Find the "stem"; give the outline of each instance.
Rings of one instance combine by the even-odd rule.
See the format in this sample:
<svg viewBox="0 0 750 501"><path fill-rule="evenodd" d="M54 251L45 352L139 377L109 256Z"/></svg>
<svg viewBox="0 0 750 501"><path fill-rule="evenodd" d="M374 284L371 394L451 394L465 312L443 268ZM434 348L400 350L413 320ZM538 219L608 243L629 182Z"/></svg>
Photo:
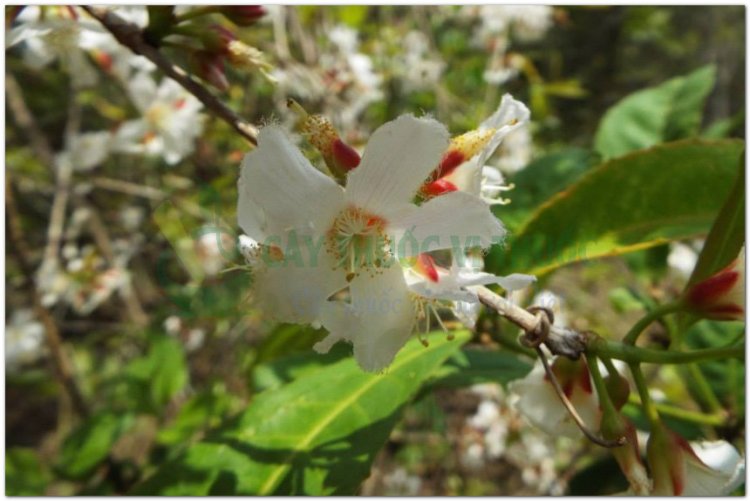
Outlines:
<svg viewBox="0 0 750 501"><path fill-rule="evenodd" d="M699 367L694 364L690 364L685 369L693 383L691 386L695 391L702 403L711 412L719 412L723 407Z"/></svg>
<svg viewBox="0 0 750 501"><path fill-rule="evenodd" d="M638 321L630 330L623 339L624 344L634 345L642 332L654 321L667 314L682 310L682 304L678 302L673 303L669 303L660 306L650 312Z"/></svg>
<svg viewBox="0 0 750 501"><path fill-rule="evenodd" d="M589 371L592 377L597 393L599 399L599 403L604 416L617 414L617 411L611 399L604 380L601 374L596 358L593 355L586 353L586 360L588 364Z"/></svg>
<svg viewBox="0 0 750 501"><path fill-rule="evenodd" d="M606 340L602 338L596 338L591 340L587 348L587 352L605 358L611 358L631 363L682 364L706 360L744 357L745 353L744 344L737 346L715 348L682 352L678 351L666 351L643 348Z"/></svg>
<svg viewBox="0 0 750 501"><path fill-rule="evenodd" d="M726 417L723 413L709 414L688 410L666 404L658 403L653 403L660 414L673 417L684 421L688 421L703 425L716 426L720 426L726 423ZM635 405L642 405L641 400L633 394L628 401Z"/></svg>
<svg viewBox="0 0 750 501"><path fill-rule="evenodd" d="M84 10L97 20L123 45L127 47L136 54L142 55L151 61L167 75L200 100L208 110L225 122L252 144L257 146L257 128L242 119L218 99L206 88L194 79L183 69L175 65L163 56L159 50L144 41L142 32L138 26L125 21L115 14L106 9L89 6L81 6Z"/></svg>
<svg viewBox="0 0 750 501"><path fill-rule="evenodd" d="M650 397L647 384L644 378L639 363L630 363L630 369L641 400L642 406L647 417L651 425L652 430L658 428L661 424L659 413Z"/></svg>
<svg viewBox="0 0 750 501"><path fill-rule="evenodd" d="M217 6L206 6L204 7L196 8L184 13L180 15L175 16L175 20L180 23L199 17L215 13L221 12L221 7Z"/></svg>

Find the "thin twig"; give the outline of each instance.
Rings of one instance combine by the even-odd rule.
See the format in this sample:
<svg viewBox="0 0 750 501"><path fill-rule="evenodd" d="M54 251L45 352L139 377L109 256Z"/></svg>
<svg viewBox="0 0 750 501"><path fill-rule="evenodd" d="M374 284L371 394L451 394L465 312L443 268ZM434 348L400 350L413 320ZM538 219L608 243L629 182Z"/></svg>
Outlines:
<svg viewBox="0 0 750 501"><path fill-rule="evenodd" d="M124 20L112 12L104 8L88 6L82 6L82 8L101 23L119 42L135 53L144 56L152 62L167 75L196 97L213 113L228 124L253 145L257 145L257 128L242 119L213 95L210 91L190 76L187 72L170 61L156 48L144 41L142 30L137 26Z"/></svg>
<svg viewBox="0 0 750 501"><path fill-rule="evenodd" d="M49 311L43 305L39 293L34 284L34 271L28 260L30 250L23 236L21 221L11 185L10 172L6 171L6 219L8 242L23 275L24 283L30 294L35 312L44 325L46 343L51 355L54 370L65 394L67 395L77 413L82 417L89 416L89 409L73 377L72 366L64 350L60 333L55 321Z"/></svg>
<svg viewBox="0 0 750 501"><path fill-rule="evenodd" d="M122 193L133 196L137 196L157 201L167 198L167 194L160 189L149 186L132 183L127 181L98 176L91 179L91 183L98 188Z"/></svg>

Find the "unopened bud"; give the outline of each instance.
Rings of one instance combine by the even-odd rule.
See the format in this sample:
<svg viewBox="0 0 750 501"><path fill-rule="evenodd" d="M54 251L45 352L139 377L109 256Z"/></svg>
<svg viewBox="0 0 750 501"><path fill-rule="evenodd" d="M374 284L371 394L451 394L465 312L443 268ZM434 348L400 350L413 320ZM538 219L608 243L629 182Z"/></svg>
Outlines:
<svg viewBox="0 0 750 501"><path fill-rule="evenodd" d="M640 455L636 430L632 423L626 418L619 414L605 414L602 419L601 430L602 437L608 440L615 441L625 437L625 444L611 449L612 453L626 478L629 482L634 495L647 495L650 490L650 481L644 465Z"/></svg>
<svg viewBox="0 0 750 501"><path fill-rule="evenodd" d="M616 372L604 378L605 384L609 395L615 408L619 410L627 403L630 392L630 385L626 378L625 378Z"/></svg>
<svg viewBox="0 0 750 501"><path fill-rule="evenodd" d="M229 30L224 27L215 23L201 33L201 41L206 51L211 52L228 55L230 42L237 40L236 36Z"/></svg>
<svg viewBox="0 0 750 501"><path fill-rule="evenodd" d="M350 171L357 167L361 160L358 152L341 140L338 133L329 119L320 115L309 115L298 103L290 99L287 104L289 108L296 112L302 118L301 127L302 132L311 145L320 152L332 173L338 178L342 178Z"/></svg>
<svg viewBox="0 0 750 501"><path fill-rule="evenodd" d="M420 253L417 257L413 268L417 273L431 281L437 283L439 279L438 271L433 258L429 255L425 253Z"/></svg>
<svg viewBox="0 0 750 501"><path fill-rule="evenodd" d="M745 312L744 307L745 297L745 251L743 247L736 259L725 268L706 279L693 285L686 290L684 298L684 303L692 312L707 318L718 320L744 320Z"/></svg>
<svg viewBox="0 0 750 501"><path fill-rule="evenodd" d="M441 178L426 184L422 186L421 191L424 196L429 197L433 197L443 195L448 193L453 192L458 190L457 186L451 182L443 178Z"/></svg>
<svg viewBox="0 0 750 501"><path fill-rule="evenodd" d="M230 85L225 73L224 60L222 56L203 51L195 53L195 63L197 67L197 74L204 80L222 92L229 90Z"/></svg>
<svg viewBox="0 0 750 501"><path fill-rule="evenodd" d="M236 25L245 27L253 24L266 14L266 10L261 5L238 5L236 6L224 6L221 11L221 12L225 17Z"/></svg>
<svg viewBox="0 0 750 501"><path fill-rule="evenodd" d="M484 129L471 131L456 137L452 139L450 145L433 174L433 179L439 179L452 173L455 169L481 151L489 142L495 133L495 129Z"/></svg>
<svg viewBox="0 0 750 501"><path fill-rule="evenodd" d="M562 388L564 393L570 398L573 392L576 387L580 388L584 393L589 394L593 393L589 370L585 360L571 360L565 357L558 357L552 364L551 368Z"/></svg>

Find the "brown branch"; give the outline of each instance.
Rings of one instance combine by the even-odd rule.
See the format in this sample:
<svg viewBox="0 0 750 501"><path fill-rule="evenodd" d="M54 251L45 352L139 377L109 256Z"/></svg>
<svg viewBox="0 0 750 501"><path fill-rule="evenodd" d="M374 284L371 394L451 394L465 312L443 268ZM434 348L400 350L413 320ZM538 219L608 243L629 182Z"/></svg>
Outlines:
<svg viewBox="0 0 750 501"><path fill-rule="evenodd" d="M82 8L101 23L119 42L135 53L144 56L152 62L167 75L196 97L213 113L228 124L253 145L257 145L257 128L242 119L213 95L210 91L190 76L186 71L169 61L158 49L147 43L144 39L142 30L137 26L122 19L112 12L104 8L88 6L82 6Z"/></svg>
<svg viewBox="0 0 750 501"><path fill-rule="evenodd" d="M30 254L30 250L23 236L21 221L11 185L10 172L6 170L6 221L8 242L23 275L24 283L30 294L35 312L44 325L46 343L51 355L54 370L58 380L77 413L82 417L89 416L89 409L73 377L72 366L64 350L60 333L50 312L43 305L39 294L34 284L34 272L27 258Z"/></svg>

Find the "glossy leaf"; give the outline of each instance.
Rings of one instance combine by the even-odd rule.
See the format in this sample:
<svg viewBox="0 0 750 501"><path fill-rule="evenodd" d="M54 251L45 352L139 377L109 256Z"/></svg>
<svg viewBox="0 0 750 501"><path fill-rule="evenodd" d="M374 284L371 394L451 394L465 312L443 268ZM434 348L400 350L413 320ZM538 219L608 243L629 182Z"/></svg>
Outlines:
<svg viewBox="0 0 750 501"><path fill-rule="evenodd" d="M512 353L503 351L487 350L475 348L465 348L449 358L446 362L436 373L433 380L430 384L430 388L441 387L464 387L484 383L499 383L504 385L514 380L525 377L532 368L531 362L520 358Z"/></svg>
<svg viewBox="0 0 750 501"><path fill-rule="evenodd" d="M226 425L192 446L180 457L167 463L136 489L136 494L188 495L242 494L247 495L283 495L287 494L334 495L354 494L368 473L375 455L385 442L398 419L403 406L412 399L424 381L470 337L468 333L460 332L452 342L442 335L432 336L430 348L425 348L415 339L408 343L385 373L376 375L363 372L351 357L335 362L286 385L263 393L254 399L249 408Z"/></svg>
<svg viewBox="0 0 750 501"><path fill-rule="evenodd" d="M487 257L486 266L498 274L511 271L540 274L573 262L614 255L651 247L672 240L697 236L706 233L731 189L736 173L736 166L744 146L741 141L728 140L718 141L686 140L655 147L604 163L591 171L572 187L548 200L530 219L503 252L496 250Z"/></svg>
<svg viewBox="0 0 750 501"><path fill-rule="evenodd" d="M663 142L696 136L700 125L705 100L714 86L716 71L713 66L705 66L687 75L671 79L658 86L636 92L626 97L607 111L599 125L595 139L595 149L606 158L614 158L636 150L646 148Z"/></svg>

